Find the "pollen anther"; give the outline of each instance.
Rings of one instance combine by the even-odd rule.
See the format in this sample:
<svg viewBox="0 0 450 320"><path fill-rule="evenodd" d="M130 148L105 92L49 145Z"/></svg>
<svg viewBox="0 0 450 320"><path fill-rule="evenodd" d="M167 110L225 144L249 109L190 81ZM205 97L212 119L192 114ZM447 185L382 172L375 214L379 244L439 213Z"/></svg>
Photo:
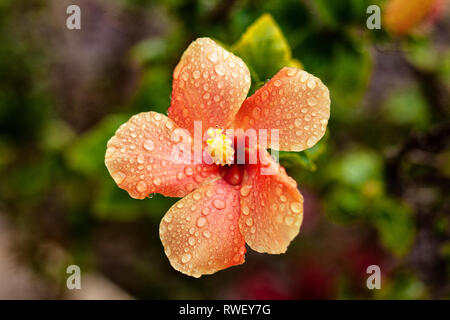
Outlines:
<svg viewBox="0 0 450 320"><path fill-rule="evenodd" d="M207 132L208 138L206 142L208 146L207 148L208 152L215 164L223 166L224 165L228 165L233 163L235 150L232 145L232 140L225 134L223 129L219 128L209 128Z"/></svg>

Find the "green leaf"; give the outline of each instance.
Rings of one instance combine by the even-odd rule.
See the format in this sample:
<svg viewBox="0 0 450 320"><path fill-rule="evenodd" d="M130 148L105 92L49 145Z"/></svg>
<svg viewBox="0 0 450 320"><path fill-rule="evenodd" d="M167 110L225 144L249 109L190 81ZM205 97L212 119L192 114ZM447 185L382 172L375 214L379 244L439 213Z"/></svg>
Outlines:
<svg viewBox="0 0 450 320"><path fill-rule="evenodd" d="M127 221L134 220L139 217L148 217L153 219L156 223L161 219L161 215L165 212L179 199L175 198L169 198L156 194L151 194L147 199L139 200L131 198L128 193L117 186L107 172L105 173L109 175L103 179L98 187L94 198L93 207L93 212L97 218L104 220Z"/></svg>
<svg viewBox="0 0 450 320"><path fill-rule="evenodd" d="M145 112L151 110L161 113L166 113L170 103L170 99L172 78L171 70L163 66L155 66L149 68L142 74L137 92L132 101L132 109L137 112Z"/></svg>
<svg viewBox="0 0 450 320"><path fill-rule="evenodd" d="M322 24L334 29L341 29L347 25L352 24L365 25L365 21L370 16L366 14L367 7L372 4L380 5L380 0L341 0L337 1L323 0L317 0L310 2L314 10Z"/></svg>
<svg viewBox="0 0 450 320"><path fill-rule="evenodd" d="M359 114L355 112L355 108L359 107L368 85L373 64L369 46L367 42L353 38L348 35L326 31L317 31L308 34L298 46L294 49L294 54L299 57L308 72L320 78L325 85L329 88L331 97L333 119L349 123Z"/></svg>
<svg viewBox="0 0 450 320"><path fill-rule="evenodd" d="M382 172L382 161L377 153L367 150L357 150L345 153L341 158L336 161L333 161L327 169L329 177L333 177L343 184L353 187L361 188L367 183L374 180L381 180Z"/></svg>
<svg viewBox="0 0 450 320"><path fill-rule="evenodd" d="M414 300L425 299L429 298L426 286L416 276L408 271L402 270L392 275L387 279L386 283L383 285L381 290L375 290L375 297L378 299L385 299Z"/></svg>
<svg viewBox="0 0 450 320"><path fill-rule="evenodd" d="M420 91L417 87L413 86L412 87L402 88L391 93L391 94L384 103L382 107L382 113L387 122L397 125L412 126L418 129L422 129L427 127L430 121L430 113L426 102Z"/></svg>
<svg viewBox="0 0 450 320"><path fill-rule="evenodd" d="M314 162L307 151L299 152L284 152L280 151L279 154L279 161L282 166L288 168L292 169L296 168L300 166L310 171L315 171L317 168Z"/></svg>
<svg viewBox="0 0 450 320"><path fill-rule="evenodd" d="M75 142L68 146L65 152L65 159L71 169L87 175L94 175L105 170L104 159L107 141L112 137L119 126L128 120L130 116L126 114L117 114L106 117L95 127L82 135Z"/></svg>
<svg viewBox="0 0 450 320"><path fill-rule="evenodd" d="M251 71L253 79L257 82L269 79L278 72L281 68L295 64L296 62L292 61L291 50L281 30L270 14L264 14L246 30L240 39L232 48L233 52L243 59Z"/></svg>
<svg viewBox="0 0 450 320"><path fill-rule="evenodd" d="M397 256L404 256L409 250L414 239L415 229L411 211L407 206L393 199L387 198L377 202L373 213L367 216L368 217L377 230L382 244Z"/></svg>
<svg viewBox="0 0 450 320"><path fill-rule="evenodd" d="M366 204L363 196L352 188L340 185L337 187L335 187L327 197L325 204L326 211L328 216L332 219L339 222L345 223L351 222L358 218L364 218L366 212L365 208Z"/></svg>
<svg viewBox="0 0 450 320"><path fill-rule="evenodd" d="M143 41L138 44L131 49L130 53L132 60L136 62L140 65L147 65L153 62L157 61L162 60L166 57L168 49L167 39L161 38L151 38Z"/></svg>

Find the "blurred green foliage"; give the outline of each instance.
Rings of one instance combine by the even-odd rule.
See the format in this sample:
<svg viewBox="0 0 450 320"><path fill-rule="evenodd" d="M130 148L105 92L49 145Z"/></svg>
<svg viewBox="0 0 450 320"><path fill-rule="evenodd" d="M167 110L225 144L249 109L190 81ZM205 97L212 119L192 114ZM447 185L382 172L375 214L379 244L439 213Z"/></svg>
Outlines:
<svg viewBox="0 0 450 320"><path fill-rule="evenodd" d="M83 267L101 271L139 298L206 298L226 296L226 290L237 292L242 289L238 280L261 268L289 269L294 279L299 272L294 266L305 262L304 255L312 252L319 260L332 254L328 248L340 243L342 233L350 234L354 243L369 241L372 248L381 247L385 255L378 261L389 266L380 292L358 291L350 285L354 275L348 272L341 273L341 286L328 297L405 298L449 297L449 290L438 284L447 282L450 268L448 197L449 186L448 101L450 70L448 43L438 45L432 35L419 32L398 40L382 30L373 32L365 29L366 9L369 4L384 5L384 1L300 1L296 0L242 1L171 0L167 1L121 0L107 2L92 1L94 7L119 12L125 17L124 28L139 29L140 16L161 17L162 24L127 41L114 33L113 38L126 44L123 51L111 49L115 41L108 42L99 34L100 46L134 75L131 82L126 76L113 83L109 74L99 74L98 83L111 83L114 91L130 88L116 104L92 107L79 97L86 94L84 79L62 81L74 61L65 59L58 36L43 37L45 30L53 30L60 36L68 32L55 21L47 1L0 1L0 178L0 213L10 216L20 232L27 234L30 240L20 244L29 254L28 262L39 260L31 249L43 242L52 241L62 246L69 256L65 260L83 262ZM152 110L166 114L170 101L172 72L183 51L195 37L212 37L243 59L251 71L253 93L284 66L298 66L319 77L330 89L332 105L328 132L315 147L300 153L279 152L280 162L305 192L305 230L311 220L320 219L315 231L297 239L287 255L276 259L248 257L256 262L199 280L186 279L170 268L158 239L158 224L164 213L177 200L157 195L143 201L132 199L114 184L104 165L105 143L132 114ZM419 233L432 238L434 254L422 269ZM392 58L404 69L381 69L379 64ZM78 110L84 119L96 118L87 125L79 125L72 110ZM400 46L400 52L380 52L378 48ZM95 92L100 101L116 101L106 97L108 92ZM110 240L117 241L118 251L108 251ZM399 80L393 85L383 83L383 76ZM77 37L93 36L87 26ZM75 101L73 109L68 109L66 96ZM54 282L61 282L60 273L52 271ZM348 259L343 255L334 263L341 264ZM315 250L321 241L325 242L323 250ZM27 21L21 27L17 23L21 19ZM117 237L116 226L124 238ZM119 270L128 270L124 277ZM342 250L348 244L342 240Z"/></svg>

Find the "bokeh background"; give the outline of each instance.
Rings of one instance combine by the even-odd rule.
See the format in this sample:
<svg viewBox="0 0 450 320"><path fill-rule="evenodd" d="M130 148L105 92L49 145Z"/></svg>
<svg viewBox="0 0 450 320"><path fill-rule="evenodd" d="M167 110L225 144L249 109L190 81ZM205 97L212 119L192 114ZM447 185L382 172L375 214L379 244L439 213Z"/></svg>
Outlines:
<svg viewBox="0 0 450 320"><path fill-rule="evenodd" d="M450 95L449 1L284 0L168 1L130 0L1 0L0 5L0 298L46 298L247 299L450 299ZM305 199L305 216L301 232L283 256L247 252L246 264L197 279L189 278L171 268L159 240L158 225L165 212L177 200L156 195L142 201L132 199L114 184L104 165L105 144L120 124L137 112L154 110L165 114L170 103L171 74L185 48L197 37L208 36L231 48L251 24L267 12L283 33L287 53L306 70L322 79L331 91L331 117L326 137L313 149L299 154L281 153L280 161L297 181ZM71 264L80 265L82 277L82 290L66 289L66 267ZM366 29L367 6L376 3L382 8L382 30ZM366 268L373 264L380 265L382 274L382 290L368 290ZM67 30L66 9L72 3L81 7L81 30ZM276 73L270 68L253 80L253 90ZM261 50L261 59L271 59L271 55ZM273 36L269 31L259 36Z"/></svg>

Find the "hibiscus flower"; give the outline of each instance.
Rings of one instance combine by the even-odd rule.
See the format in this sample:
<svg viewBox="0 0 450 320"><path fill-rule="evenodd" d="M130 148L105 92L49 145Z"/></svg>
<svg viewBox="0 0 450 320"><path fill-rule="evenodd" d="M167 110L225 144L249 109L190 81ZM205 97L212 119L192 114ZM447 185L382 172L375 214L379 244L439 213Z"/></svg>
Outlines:
<svg viewBox="0 0 450 320"><path fill-rule="evenodd" d="M107 144L105 163L111 175L119 187L126 190L132 198L143 199L153 192L172 197L184 197L169 209L161 221L159 233L166 254L172 266L184 274L197 277L243 263L247 245L258 252L277 254L285 252L289 244L299 232L303 215L303 199L295 182L265 149L269 148L286 151L300 151L311 147L321 139L325 132L330 112L329 91L319 79L304 71L294 68L283 68L269 82L246 99L251 82L250 72L243 61L208 38L199 38L188 47L174 71L171 105L167 116L154 112L139 113L121 126ZM230 136L227 129L258 130L278 130L276 139L269 135L267 145L252 145L244 136L244 144L239 147L239 135ZM186 162L175 159L177 154L189 154L193 149L195 154ZM235 161L242 153L246 164ZM194 138L197 133L203 138L199 142ZM201 124L200 130L196 122Z"/></svg>

